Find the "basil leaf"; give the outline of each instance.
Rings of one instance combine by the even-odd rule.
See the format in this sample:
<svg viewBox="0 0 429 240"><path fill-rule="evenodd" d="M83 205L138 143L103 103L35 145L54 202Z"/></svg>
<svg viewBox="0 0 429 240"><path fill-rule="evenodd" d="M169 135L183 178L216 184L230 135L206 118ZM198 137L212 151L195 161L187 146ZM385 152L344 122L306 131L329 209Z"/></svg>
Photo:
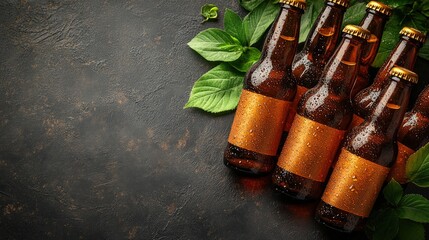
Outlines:
<svg viewBox="0 0 429 240"><path fill-rule="evenodd" d="M299 42L303 42L307 40L306 39L312 27L321 11L324 6L324 1L312 0L311 1L307 1L307 7L301 19L300 33Z"/></svg>
<svg viewBox="0 0 429 240"><path fill-rule="evenodd" d="M195 83L192 89L189 99L184 108L196 107L209 112L216 113L235 109L238 103L243 84L244 74L236 71L236 70L225 63L219 65L203 75Z"/></svg>
<svg viewBox="0 0 429 240"><path fill-rule="evenodd" d="M243 48L238 40L222 30L214 28L210 28L201 32L191 40L188 44L188 46L197 52L207 60L210 61L225 61L225 62L237 60L241 55L243 51Z"/></svg>
<svg viewBox="0 0 429 240"><path fill-rule="evenodd" d="M247 42L249 43L249 46L252 46L259 41L259 39L263 36L266 31L271 25L275 19L280 9L278 4L273 4L268 1L262 3L245 17L243 21L244 30L246 35Z"/></svg>
<svg viewBox="0 0 429 240"><path fill-rule="evenodd" d="M425 223L429 223L429 202L426 198L421 195L415 194L406 194L408 195L404 195L399 204L399 206L396 210L396 211L398 215L401 219L408 219L416 222Z"/></svg>
<svg viewBox="0 0 429 240"><path fill-rule="evenodd" d="M420 50L419 52L419 56L429 61L429 40L426 40L425 44L423 46Z"/></svg>
<svg viewBox="0 0 429 240"><path fill-rule="evenodd" d="M233 62L230 62L231 67L232 66L236 69L241 72L247 72L254 63L258 61L261 55L261 53L257 48L249 47L242 55L239 59Z"/></svg>
<svg viewBox="0 0 429 240"><path fill-rule="evenodd" d="M344 16L343 22L343 26L345 26L351 24L358 25L366 13L366 3L363 3L361 2L349 7Z"/></svg>
<svg viewBox="0 0 429 240"><path fill-rule="evenodd" d="M398 232L399 228L399 219L394 209L390 208L386 208L379 211L369 219L367 227L368 227L367 235L369 235L371 240L390 240L394 239Z"/></svg>
<svg viewBox="0 0 429 240"><path fill-rule="evenodd" d="M399 39L399 33L401 29L401 17L397 15L392 15L390 19L387 23L384 30L381 41L378 53L373 63L372 62L372 66L377 68L380 67L389 56L391 52L396 45Z"/></svg>
<svg viewBox="0 0 429 240"><path fill-rule="evenodd" d="M425 230L423 224L408 220L404 219L400 219L399 222L399 230L395 240L424 240L425 238Z"/></svg>
<svg viewBox="0 0 429 240"><path fill-rule="evenodd" d="M429 143L423 147L410 156L407 162L406 167L406 174L409 181L421 187L429 187Z"/></svg>
<svg viewBox="0 0 429 240"><path fill-rule="evenodd" d="M400 184L394 179L393 178L385 188L384 186L383 193L383 194L386 200L393 206L397 206L401 200L403 195L403 190Z"/></svg>
<svg viewBox="0 0 429 240"><path fill-rule="evenodd" d="M205 4L201 9L201 15L205 18L203 22L208 21L210 19L216 19L218 16L218 10L219 10L217 6L213 4Z"/></svg>
<svg viewBox="0 0 429 240"><path fill-rule="evenodd" d="M229 9L226 9L224 16L224 28L227 33L236 38L240 41L243 46L247 45L246 37L243 26L242 20L238 14L234 12Z"/></svg>
<svg viewBox="0 0 429 240"><path fill-rule="evenodd" d="M253 11L257 6L263 2L265 1L263 0L239 0L240 5L244 8L249 11Z"/></svg>

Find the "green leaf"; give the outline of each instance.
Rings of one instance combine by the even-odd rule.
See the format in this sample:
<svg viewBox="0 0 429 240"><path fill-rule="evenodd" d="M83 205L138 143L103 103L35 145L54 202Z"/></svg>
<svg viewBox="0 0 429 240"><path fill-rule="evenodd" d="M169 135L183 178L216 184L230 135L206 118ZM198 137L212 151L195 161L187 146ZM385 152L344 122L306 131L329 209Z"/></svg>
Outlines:
<svg viewBox="0 0 429 240"><path fill-rule="evenodd" d="M381 41L378 53L372 65L372 66L377 68L381 66L385 61L390 54L393 49L396 45L399 39L399 33L401 29L401 17L397 15L392 15L390 19L387 23L384 30Z"/></svg>
<svg viewBox="0 0 429 240"><path fill-rule="evenodd" d="M351 24L358 25L366 13L366 3L360 2L354 5L350 7L349 7L344 16L343 22L343 26L345 26Z"/></svg>
<svg viewBox="0 0 429 240"><path fill-rule="evenodd" d="M384 186L383 193L383 194L386 200L393 206L397 206L401 200L403 195L403 190L400 184L394 179L393 178L385 188Z"/></svg>
<svg viewBox="0 0 429 240"><path fill-rule="evenodd" d="M425 44L423 46L420 50L419 52L419 56L429 61L429 40L426 40Z"/></svg>
<svg viewBox="0 0 429 240"><path fill-rule="evenodd" d="M233 62L230 62L231 66L232 66L236 69L241 72L247 72L254 63L258 61L261 55L261 53L257 48L249 47L242 55L239 59Z"/></svg>
<svg viewBox="0 0 429 240"><path fill-rule="evenodd" d="M213 28L211 28L201 32L191 40L188 44L188 46L197 52L207 60L210 61L225 61L225 62L237 60L241 55L243 51L243 48L238 40L222 30Z"/></svg>
<svg viewBox="0 0 429 240"><path fill-rule="evenodd" d="M408 220L404 219L400 219L399 222L399 231L395 239L396 240L424 240L425 238L425 230L423 224Z"/></svg>
<svg viewBox="0 0 429 240"><path fill-rule="evenodd" d="M246 35L247 42L249 43L249 46L252 46L259 41L259 39L263 36L266 31L271 25L275 19L278 14L280 8L278 4L273 4L268 1L262 3L245 17L243 21L244 30Z"/></svg>
<svg viewBox="0 0 429 240"><path fill-rule="evenodd" d="M239 0L240 5L244 8L249 11L253 11L257 6L263 2L265 1L263 0Z"/></svg>
<svg viewBox="0 0 429 240"><path fill-rule="evenodd" d="M423 14L427 17L429 18L429 1L425 0L423 1L421 1L420 9L422 13Z"/></svg>
<svg viewBox="0 0 429 240"><path fill-rule="evenodd" d="M398 232L399 228L399 219L394 209L390 208L380 209L376 214L371 215L367 225L367 235L369 235L369 238L373 240L390 240L394 239Z"/></svg>
<svg viewBox="0 0 429 240"><path fill-rule="evenodd" d="M324 6L324 1L313 0L311 1L307 1L307 7L301 19L300 33L299 42L303 42L307 40L306 39L312 27L321 11Z"/></svg>
<svg viewBox="0 0 429 240"><path fill-rule="evenodd" d="M217 6L213 4L205 4L201 9L201 15L205 18L203 22L208 21L210 19L217 19L218 15L218 10L219 10Z"/></svg>
<svg viewBox="0 0 429 240"><path fill-rule="evenodd" d="M399 206L396 210L396 211L398 215L401 219L408 219L416 222L425 223L429 223L429 202L426 198L421 195L415 194L406 194L408 195L404 195L399 204Z"/></svg>
<svg viewBox="0 0 429 240"><path fill-rule="evenodd" d="M235 109L238 103L243 84L244 74L237 71L226 63L222 63L208 72L201 76L201 78L196 81L193 87L188 101L185 106L185 108L195 107L209 112L216 113L222 112Z"/></svg>
<svg viewBox="0 0 429 240"><path fill-rule="evenodd" d="M409 181L421 187L429 187L429 144L426 144L425 146L420 149L410 156L407 162L406 167L406 174Z"/></svg>
<svg viewBox="0 0 429 240"><path fill-rule="evenodd" d="M386 4L394 9L404 6L408 4L412 4L413 0L384 0L383 3Z"/></svg>
<svg viewBox="0 0 429 240"><path fill-rule="evenodd" d="M224 16L224 28L227 33L236 38L240 41L243 46L246 46L247 44L246 36L244 30L242 20L239 15L229 9L226 9Z"/></svg>
<svg viewBox="0 0 429 240"><path fill-rule="evenodd" d="M428 20L426 17L426 16L419 12L413 12L410 14L408 14L402 22L403 22L404 26L409 26L419 30L423 31L427 29Z"/></svg>

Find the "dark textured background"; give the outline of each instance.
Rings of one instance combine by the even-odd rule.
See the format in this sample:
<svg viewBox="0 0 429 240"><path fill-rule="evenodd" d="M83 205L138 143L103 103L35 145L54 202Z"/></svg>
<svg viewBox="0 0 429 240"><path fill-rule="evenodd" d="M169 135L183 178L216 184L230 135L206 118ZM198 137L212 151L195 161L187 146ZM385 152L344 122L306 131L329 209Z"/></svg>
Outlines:
<svg viewBox="0 0 429 240"><path fill-rule="evenodd" d="M316 224L311 218L315 203L302 204L289 201L272 192L268 177L255 179L236 175L222 165L222 156L233 115L212 116L197 110L182 110L194 81L212 66L187 47L186 43L201 30L210 27L220 27L222 21L201 25L200 8L207 1L197 0L86 1L82 0L46 1L22 1L2 0L0 7L0 239L272 239L334 239L336 235ZM239 11L237 0L212 0L223 10L227 7ZM358 234L348 238L361 239Z"/></svg>

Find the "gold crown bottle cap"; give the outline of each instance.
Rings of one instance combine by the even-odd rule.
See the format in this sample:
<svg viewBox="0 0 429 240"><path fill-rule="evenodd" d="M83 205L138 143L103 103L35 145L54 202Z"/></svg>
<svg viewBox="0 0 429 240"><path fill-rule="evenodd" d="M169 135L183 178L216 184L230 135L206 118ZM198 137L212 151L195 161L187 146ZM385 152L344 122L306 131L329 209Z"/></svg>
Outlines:
<svg viewBox="0 0 429 240"><path fill-rule="evenodd" d="M348 0L326 0L327 2L331 2L347 8L349 7L350 3L350 1Z"/></svg>
<svg viewBox="0 0 429 240"><path fill-rule="evenodd" d="M304 0L279 0L279 3L286 4L296 7L300 9L305 10L306 6L306 1Z"/></svg>
<svg viewBox="0 0 429 240"><path fill-rule="evenodd" d="M351 35L354 36L367 40L369 39L371 35L370 31L367 30L361 27L354 25L346 25L343 30L343 32Z"/></svg>
<svg viewBox="0 0 429 240"><path fill-rule="evenodd" d="M392 15L392 9L391 7L380 2L374 1L370 1L366 6L366 8L368 8L381 13L385 15L390 16Z"/></svg>
<svg viewBox="0 0 429 240"><path fill-rule="evenodd" d="M418 81L418 75L414 72L402 67L396 67L398 66L394 67L390 70L390 76L394 76L399 78L410 82L416 84Z"/></svg>
<svg viewBox="0 0 429 240"><path fill-rule="evenodd" d="M426 36L420 31L416 29L408 27L403 27L399 34L405 36L406 36L410 38L418 41L422 43L424 43L426 39Z"/></svg>

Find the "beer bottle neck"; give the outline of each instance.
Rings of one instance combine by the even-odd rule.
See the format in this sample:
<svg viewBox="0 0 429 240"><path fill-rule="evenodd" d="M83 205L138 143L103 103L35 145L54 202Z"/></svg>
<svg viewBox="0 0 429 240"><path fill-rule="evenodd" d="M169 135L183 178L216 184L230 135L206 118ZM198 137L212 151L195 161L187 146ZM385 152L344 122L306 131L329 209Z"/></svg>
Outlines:
<svg viewBox="0 0 429 240"><path fill-rule="evenodd" d="M388 16L375 11L371 9L368 9L366 15L361 21L360 26L370 31L372 36L370 38L362 48L361 61L361 67L368 67L374 60L377 54L383 32Z"/></svg>
<svg viewBox="0 0 429 240"><path fill-rule="evenodd" d="M378 129L384 133L387 141L392 141L396 136L405 114L409 101L411 90L411 84L408 82L395 77L392 77L389 85L384 88L381 94L375 107L372 112L370 119L370 125Z"/></svg>
<svg viewBox="0 0 429 240"><path fill-rule="evenodd" d="M418 52L422 45L421 43L415 40L405 36L402 36L400 41L391 53L389 57L382 66L376 76L372 87L378 88L382 88L389 80L388 76L391 68L395 65L403 67L412 71L417 58Z"/></svg>
<svg viewBox="0 0 429 240"><path fill-rule="evenodd" d="M317 61L321 63L327 62L335 49L336 44L340 30L343 17L346 8L331 2L326 2L326 4L319 15L318 18L310 31L308 35L303 49L308 55L308 59L309 59L315 62Z"/></svg>
<svg viewBox="0 0 429 240"><path fill-rule="evenodd" d="M330 93L338 96L345 97L349 97L350 92L352 88L353 82L355 78L357 73L361 51L361 45L364 40L360 38L349 35L344 35L343 39L333 56L329 61L322 75L321 80L321 84L327 85Z"/></svg>
<svg viewBox="0 0 429 240"><path fill-rule="evenodd" d="M291 65L297 48L300 25L300 21L303 11L299 9L286 4L281 6L281 10L268 35L267 39L264 45L262 52L262 60L270 60L274 68L283 70Z"/></svg>

